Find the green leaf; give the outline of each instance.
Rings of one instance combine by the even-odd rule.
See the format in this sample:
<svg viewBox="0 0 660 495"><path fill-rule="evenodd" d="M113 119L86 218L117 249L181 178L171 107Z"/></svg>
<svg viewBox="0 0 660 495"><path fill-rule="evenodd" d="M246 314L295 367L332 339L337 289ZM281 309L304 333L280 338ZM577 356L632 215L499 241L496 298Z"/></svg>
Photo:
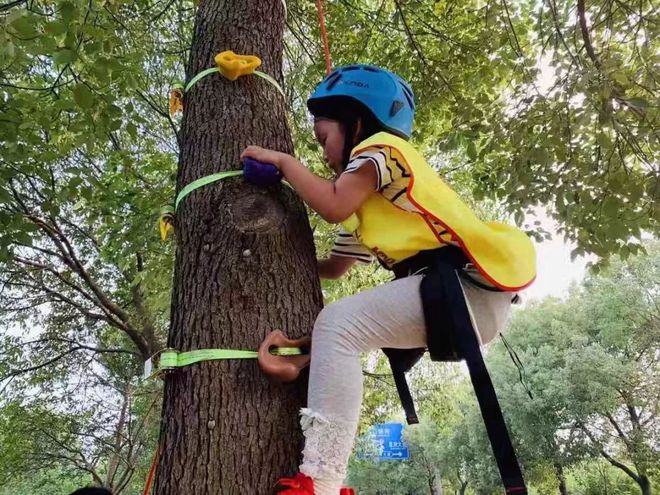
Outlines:
<svg viewBox="0 0 660 495"><path fill-rule="evenodd" d="M55 21L49 22L45 24L44 29L47 34L52 36L56 36L62 34L66 32L67 28L66 24L61 21L57 20Z"/></svg>
<svg viewBox="0 0 660 495"><path fill-rule="evenodd" d="M633 107L641 109L647 108L651 105L650 104L647 100L639 97L635 97L625 100L627 104Z"/></svg>
<svg viewBox="0 0 660 495"><path fill-rule="evenodd" d="M36 29L35 31L34 19L26 15L24 15L14 20L10 25L11 29L21 38L30 38L34 37L37 33Z"/></svg>
<svg viewBox="0 0 660 495"><path fill-rule="evenodd" d="M86 85L82 84L79 84L74 87L73 91L74 101L82 108L86 109L91 108L94 102L94 98L92 93Z"/></svg>
<svg viewBox="0 0 660 495"><path fill-rule="evenodd" d="M618 212L620 207L620 202L616 198L612 196L608 196L603 203L602 210L604 214L611 218L615 218L618 216Z"/></svg>
<svg viewBox="0 0 660 495"><path fill-rule="evenodd" d="M3 59L10 60L14 58L16 54L16 49L14 44L8 41L7 41L1 52L2 56Z"/></svg>
<svg viewBox="0 0 660 495"><path fill-rule="evenodd" d="M629 81L627 77L623 72L617 71L612 73L611 72L611 77L618 83L624 86L625 86L629 85Z"/></svg>
<svg viewBox="0 0 660 495"><path fill-rule="evenodd" d="M16 231L14 238L15 242L31 246L33 242L32 236L27 232L23 231L18 231L17 233Z"/></svg>
<svg viewBox="0 0 660 495"><path fill-rule="evenodd" d="M471 161L475 161L477 157L477 152L476 147L473 141L469 141L466 151L468 156Z"/></svg>
<svg viewBox="0 0 660 495"><path fill-rule="evenodd" d="M65 22L71 21L75 15L77 10L75 4L69 1L65 1L60 4L60 8L59 12Z"/></svg>
<svg viewBox="0 0 660 495"><path fill-rule="evenodd" d="M76 55L75 51L67 48L65 48L57 51L53 56L53 60L56 64L60 65L64 65L70 63L75 59Z"/></svg>
<svg viewBox="0 0 660 495"><path fill-rule="evenodd" d="M9 203L13 199L11 194L6 190L2 188L0 188L0 203Z"/></svg>
<svg viewBox="0 0 660 495"><path fill-rule="evenodd" d="M132 122L128 122L126 126L126 130L129 135L134 138L138 137L137 136L137 127Z"/></svg>
<svg viewBox="0 0 660 495"><path fill-rule="evenodd" d="M543 165L547 164L548 160L548 154L546 149L540 148L534 148L531 153L530 157L533 163Z"/></svg>
<svg viewBox="0 0 660 495"><path fill-rule="evenodd" d="M108 106L106 112L107 110L108 115L115 117L120 117L123 113L121 108L116 105L112 104Z"/></svg>

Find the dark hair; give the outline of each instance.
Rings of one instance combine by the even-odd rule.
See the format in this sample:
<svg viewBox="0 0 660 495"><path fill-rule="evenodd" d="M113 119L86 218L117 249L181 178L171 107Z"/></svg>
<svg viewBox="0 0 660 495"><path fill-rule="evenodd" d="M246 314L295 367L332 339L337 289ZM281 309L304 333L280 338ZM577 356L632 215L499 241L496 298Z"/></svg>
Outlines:
<svg viewBox="0 0 660 495"><path fill-rule="evenodd" d="M77 490L69 495L112 495L112 492L108 489L100 487L85 487Z"/></svg>
<svg viewBox="0 0 660 495"><path fill-rule="evenodd" d="M314 105L313 112L315 119L327 119L339 122L343 126L345 136L344 147L342 154L342 160L344 168L348 163L351 151L356 144L379 132L387 130L367 107L353 98L342 96L325 98ZM358 126L358 122L361 122L361 129L359 135L354 138L354 135Z"/></svg>

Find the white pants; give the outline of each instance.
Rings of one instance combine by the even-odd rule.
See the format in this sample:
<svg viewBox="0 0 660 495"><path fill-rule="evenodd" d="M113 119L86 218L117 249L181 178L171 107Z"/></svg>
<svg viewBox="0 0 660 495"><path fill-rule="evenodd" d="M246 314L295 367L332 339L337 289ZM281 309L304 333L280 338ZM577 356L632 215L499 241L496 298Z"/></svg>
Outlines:
<svg viewBox="0 0 660 495"><path fill-rule="evenodd" d="M413 348L426 347L426 331L419 288L422 276L417 275L397 280L340 300L325 307L316 320L312 337L308 408L302 410L301 423L305 439L301 471L314 479L316 495L337 495L344 478L358 423L363 391L363 379L359 353L384 348ZM507 319L512 294L486 291L464 283L464 289L473 320L484 343L493 338Z"/></svg>

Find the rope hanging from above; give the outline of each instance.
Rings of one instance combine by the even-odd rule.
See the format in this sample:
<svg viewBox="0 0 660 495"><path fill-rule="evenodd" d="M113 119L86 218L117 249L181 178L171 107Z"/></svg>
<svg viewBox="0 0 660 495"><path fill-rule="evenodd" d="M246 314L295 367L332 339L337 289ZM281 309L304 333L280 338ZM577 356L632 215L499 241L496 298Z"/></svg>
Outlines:
<svg viewBox="0 0 660 495"><path fill-rule="evenodd" d="M325 18L322 0L316 0L316 4L319 21L323 47L324 51L324 55L326 68L326 75L330 73L332 69L332 64L327 33L326 29Z"/></svg>

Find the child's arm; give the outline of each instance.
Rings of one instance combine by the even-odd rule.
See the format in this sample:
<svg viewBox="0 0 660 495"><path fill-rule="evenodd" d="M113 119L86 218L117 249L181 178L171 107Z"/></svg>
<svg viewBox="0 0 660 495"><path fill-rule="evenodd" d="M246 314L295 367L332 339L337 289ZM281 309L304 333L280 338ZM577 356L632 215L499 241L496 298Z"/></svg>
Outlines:
<svg viewBox="0 0 660 495"><path fill-rule="evenodd" d="M376 167L362 167L354 172L347 174L342 174L335 182L329 181L315 175L298 160L287 154L254 146L249 146L243 151L241 158L248 157L275 165L305 202L325 220L331 223L340 223L354 213L372 192L376 189L377 181L377 174Z"/></svg>
<svg viewBox="0 0 660 495"><path fill-rule="evenodd" d="M318 270L320 278L331 279L338 279L343 275L358 261L354 258L342 256L336 256L331 254L328 258L317 260Z"/></svg>

